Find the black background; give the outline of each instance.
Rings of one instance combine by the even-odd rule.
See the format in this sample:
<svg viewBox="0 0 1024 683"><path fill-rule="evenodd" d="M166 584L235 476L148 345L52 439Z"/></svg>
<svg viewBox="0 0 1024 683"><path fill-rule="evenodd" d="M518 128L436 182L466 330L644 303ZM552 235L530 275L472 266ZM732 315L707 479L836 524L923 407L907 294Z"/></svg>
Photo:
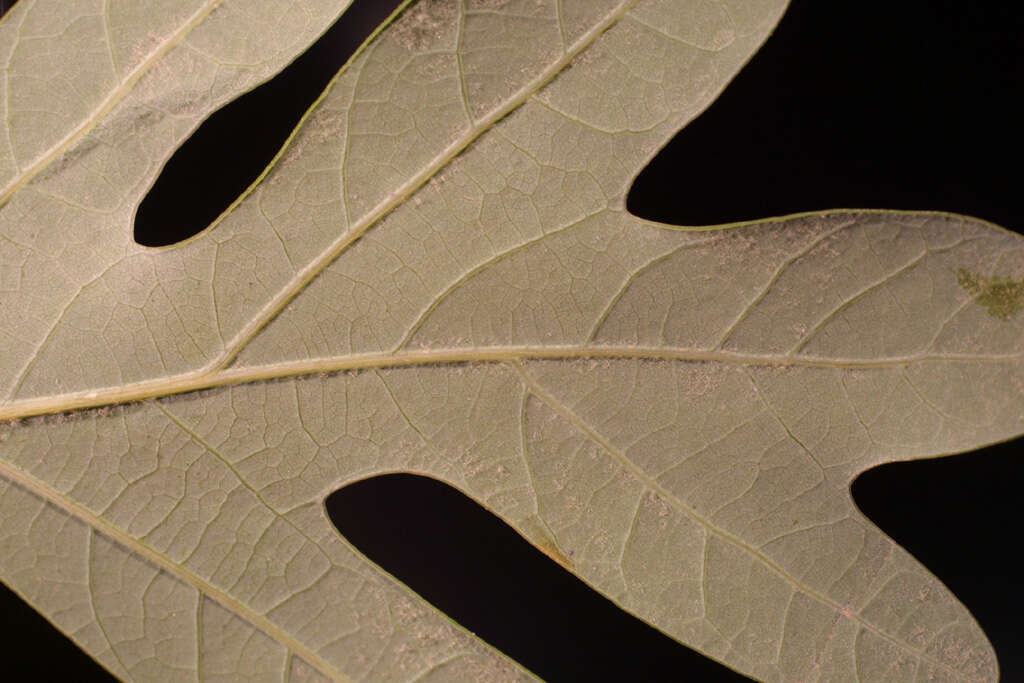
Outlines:
<svg viewBox="0 0 1024 683"><path fill-rule="evenodd" d="M1024 12L1004 0L945 2L934 0L796 0L771 39L710 109L678 135L639 177L628 206L637 215L684 224L711 224L827 208L937 209L981 217L1020 233L1024 227L1018 166L1023 152L1020 111L1013 100L1024 78L1024 60L1017 42L1024 28ZM613 608L540 555L490 520L442 485L405 475L361 482L331 497L329 510L350 539L389 570L457 618L482 620L464 623L550 680L618 680L624 677L652 680L737 680L737 676L688 652ZM860 508L939 576L974 613L996 647L1006 682L1024 680L1024 582L1015 547L1023 533L1018 502L1024 481L1021 440L970 454L880 467L863 475L853 487ZM350 49L397 3L361 0L327 37L274 84L211 117L222 128L199 131L195 148L167 166L181 165L180 179L158 183L170 198L191 197L234 172L215 165L219 157L239 158L255 137L271 139L266 151L202 210L216 215L253 179ZM0 613L5 643L3 669L8 681L31 677L101 680L107 674L6 590ZM202 212L173 218L168 224L205 224ZM154 220L153 241L175 241ZM490 558L497 568L472 563ZM281 125L276 137L262 128ZM237 153L219 153L214 142Z"/></svg>

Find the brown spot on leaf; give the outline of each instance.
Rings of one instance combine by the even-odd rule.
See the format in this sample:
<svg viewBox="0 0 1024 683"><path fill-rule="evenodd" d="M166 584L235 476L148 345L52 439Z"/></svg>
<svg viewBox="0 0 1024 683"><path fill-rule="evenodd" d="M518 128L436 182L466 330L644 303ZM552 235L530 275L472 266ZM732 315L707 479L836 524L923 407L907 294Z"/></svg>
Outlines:
<svg viewBox="0 0 1024 683"><path fill-rule="evenodd" d="M549 539L543 539L538 542L537 547L546 555L567 570L573 570L574 566L571 560L561 552L559 548Z"/></svg>
<svg viewBox="0 0 1024 683"><path fill-rule="evenodd" d="M561 550L547 528L546 524L537 515L533 515L524 519L520 524L520 533L538 549L565 569L574 570L574 564Z"/></svg>
<svg viewBox="0 0 1024 683"><path fill-rule="evenodd" d="M959 268L956 272L958 284L974 298L975 302L985 307L990 316L1006 322L1024 309L1024 280L1015 280L1011 278L998 276L987 278L971 272L964 268Z"/></svg>

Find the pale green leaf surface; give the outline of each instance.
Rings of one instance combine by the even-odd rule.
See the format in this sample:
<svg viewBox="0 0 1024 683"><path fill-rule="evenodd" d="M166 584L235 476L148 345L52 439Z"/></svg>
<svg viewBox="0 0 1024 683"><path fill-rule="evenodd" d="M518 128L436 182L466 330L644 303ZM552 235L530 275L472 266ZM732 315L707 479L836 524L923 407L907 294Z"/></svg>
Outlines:
<svg viewBox="0 0 1024 683"><path fill-rule="evenodd" d="M131 240L131 216L164 162L203 117L289 60L348 3L310 0L288 12L275 2L159 3L144 13L128 2L42 13L49 2L24 0L0 26L8 87L7 202L0 210L0 386L0 520L0 576L112 672L130 680L517 680L531 677L369 563L340 539L323 510L323 497L343 484L384 472L419 471L459 487L616 603L681 641L759 680L996 680L995 655L972 617L943 585L860 514L848 494L851 479L876 463L962 451L1018 435L1024 428L1024 320L1012 282L1024 278L1024 240L987 223L941 213L821 212L716 230L688 230L639 220L625 212L625 197L635 173L665 141L712 100L772 30L785 2L430 0L410 7L342 72L265 177L214 227L181 246L147 250ZM105 47L74 66L29 42L35 34ZM133 29L117 44L90 39L98 18ZM41 81L76 80L75 97L65 106ZM14 115L34 107L60 113L43 126Z"/></svg>

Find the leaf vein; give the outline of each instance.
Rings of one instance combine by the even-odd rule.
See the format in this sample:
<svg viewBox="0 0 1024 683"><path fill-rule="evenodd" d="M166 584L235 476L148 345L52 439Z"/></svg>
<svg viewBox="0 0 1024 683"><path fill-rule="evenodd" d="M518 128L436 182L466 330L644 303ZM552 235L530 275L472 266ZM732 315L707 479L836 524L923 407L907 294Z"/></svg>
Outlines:
<svg viewBox="0 0 1024 683"><path fill-rule="evenodd" d="M678 511L704 527L707 531L747 554L788 583L796 590L836 612L840 612L844 607L798 579L757 549L725 530L715 525L660 484L630 460L613 444L571 409L537 382L527 371L522 362L513 365L525 385L561 417L602 448L643 484L665 500ZM969 680L959 672L929 654L894 636L870 622L859 614L852 614L851 618L867 629L894 645L930 662L958 679Z"/></svg>

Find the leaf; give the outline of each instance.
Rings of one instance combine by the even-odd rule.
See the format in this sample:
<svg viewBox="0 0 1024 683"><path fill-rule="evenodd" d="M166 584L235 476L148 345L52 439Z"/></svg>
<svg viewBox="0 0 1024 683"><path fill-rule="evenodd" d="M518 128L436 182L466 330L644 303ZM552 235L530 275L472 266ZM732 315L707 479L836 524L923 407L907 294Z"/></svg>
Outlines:
<svg viewBox="0 0 1024 683"><path fill-rule="evenodd" d="M261 181L219 223L189 242L157 251L133 244L131 216L163 163L203 117L281 66L340 12L339 2L306 0L301 11L265 1L188 6L160 2L117 19L153 47L132 63L123 44L81 59L54 58L73 35L86 44L102 22L61 3L23 0L0 25L9 76L6 204L2 206L0 414L0 512L4 521L0 576L117 676L127 679L243 677L445 679L526 678L530 675L457 626L353 551L333 530L321 501L340 486L374 474L407 470L434 476L470 494L619 605L694 648L760 680L997 679L996 659L975 621L944 585L858 513L847 491L853 477L878 463L964 451L1021 434L1024 422L1020 281L1024 275L1024 241L983 221L939 213L833 211L698 231L645 221L624 211L631 179L662 144L714 98L779 21L784 2L424 2L411 6L344 70ZM44 76L82 98L63 108L31 88ZM18 117L35 109L70 112L63 123Z"/></svg>

